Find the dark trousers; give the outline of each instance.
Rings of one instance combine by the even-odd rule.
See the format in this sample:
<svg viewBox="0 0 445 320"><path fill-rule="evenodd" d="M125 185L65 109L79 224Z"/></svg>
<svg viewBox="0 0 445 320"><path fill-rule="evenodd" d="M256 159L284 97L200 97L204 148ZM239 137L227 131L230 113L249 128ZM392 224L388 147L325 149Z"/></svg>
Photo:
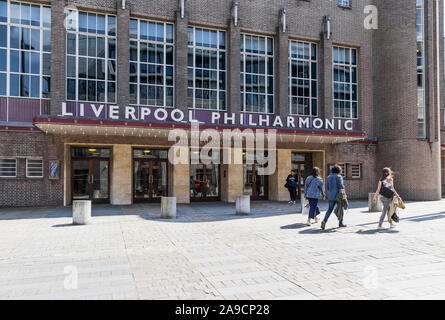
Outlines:
<svg viewBox="0 0 445 320"><path fill-rule="evenodd" d="M310 219L314 219L316 216L320 214L320 210L318 208L318 199L314 198L308 198L309 203L310 207L309 216Z"/></svg>
<svg viewBox="0 0 445 320"><path fill-rule="evenodd" d="M337 204L337 200L332 200L334 201L329 200L329 206L328 210L325 215L324 221L327 223L328 220L335 207ZM339 221L339 222L341 225L343 221Z"/></svg>
<svg viewBox="0 0 445 320"><path fill-rule="evenodd" d="M288 188L290 195L290 200L292 201L296 201L296 188Z"/></svg>

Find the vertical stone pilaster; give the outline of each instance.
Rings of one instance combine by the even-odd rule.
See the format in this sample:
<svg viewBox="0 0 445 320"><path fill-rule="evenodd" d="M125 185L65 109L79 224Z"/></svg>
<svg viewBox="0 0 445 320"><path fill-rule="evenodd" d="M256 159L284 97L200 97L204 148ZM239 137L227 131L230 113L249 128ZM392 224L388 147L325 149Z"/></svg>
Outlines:
<svg viewBox="0 0 445 320"><path fill-rule="evenodd" d="M222 174L221 177L221 201L229 203L234 203L237 196L243 195L243 163L235 163L235 158L240 157L243 149L235 148L230 148L230 159L227 154L223 152L229 150L222 150L223 154L223 164L220 166Z"/></svg>
<svg viewBox="0 0 445 320"><path fill-rule="evenodd" d="M111 204L116 205L127 205L132 204L132 149L131 145L113 145L113 158L112 167L110 171L111 175L110 198Z"/></svg>
<svg viewBox="0 0 445 320"><path fill-rule="evenodd" d="M125 108L129 103L129 57L129 33L130 11L128 6L123 10L119 3L117 6L117 25L116 29L117 37L117 85L116 91L117 95L117 105L120 106L119 112L120 114L120 119L124 119L125 115Z"/></svg>
<svg viewBox="0 0 445 320"><path fill-rule="evenodd" d="M319 98L318 111L319 117L324 117L330 120L333 116L333 77L332 62L333 46L331 40L327 40L325 35L321 34L320 48L319 53L319 59L320 63L318 63L319 67Z"/></svg>
<svg viewBox="0 0 445 320"><path fill-rule="evenodd" d="M269 176L269 200L274 201L289 201L289 191L283 186L285 185L287 176L289 175L292 168L291 155L292 151L289 149L276 149L277 154L276 167L275 173Z"/></svg>
<svg viewBox="0 0 445 320"><path fill-rule="evenodd" d="M188 76L187 68L188 46L188 21L187 12L185 12L184 18L181 18L180 11L176 11L175 16L175 68L174 66L175 74L175 91L175 95L174 99L175 103L175 107L182 110L188 118L187 107L187 90Z"/></svg>
<svg viewBox="0 0 445 320"><path fill-rule="evenodd" d="M228 59L227 68L227 111L231 113L240 113L242 109L242 104L240 92L240 43L241 39L240 30L239 26L235 26L232 19L231 19L229 23L227 38L227 55Z"/></svg>
<svg viewBox="0 0 445 320"><path fill-rule="evenodd" d="M168 196L176 197L177 203L187 204L190 203L190 162L184 163L175 164L169 161L168 166ZM177 147L172 146L173 151L171 151L183 160L190 159L190 155L188 146L182 147L175 146Z"/></svg>
<svg viewBox="0 0 445 320"><path fill-rule="evenodd" d="M277 27L277 32L275 44L275 55L276 59L275 66L276 66L274 75L276 79L275 84L275 114L281 116L284 122L290 112L289 105L288 86L289 88L288 79L289 72L288 53L288 33L282 32L281 27Z"/></svg>
<svg viewBox="0 0 445 320"><path fill-rule="evenodd" d="M65 18L65 14L64 10L66 2L65 0L51 0L51 90L50 94L51 98L50 113L52 115L57 115L61 114L62 103L66 100L65 94L66 90L66 39Z"/></svg>

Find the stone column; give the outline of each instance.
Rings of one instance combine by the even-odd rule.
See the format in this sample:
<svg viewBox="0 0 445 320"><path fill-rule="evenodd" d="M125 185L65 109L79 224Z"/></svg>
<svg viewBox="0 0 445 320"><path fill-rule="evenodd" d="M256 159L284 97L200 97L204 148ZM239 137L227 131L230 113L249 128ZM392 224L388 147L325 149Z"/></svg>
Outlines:
<svg viewBox="0 0 445 320"><path fill-rule="evenodd" d="M168 189L168 195L171 197L176 197L177 203L187 204L190 203L190 163L184 163L174 164L169 162L168 167L168 180L169 184ZM190 158L188 146L181 152L185 152L181 155L186 159ZM175 149L174 152L177 152L179 147L170 147Z"/></svg>
<svg viewBox="0 0 445 320"><path fill-rule="evenodd" d="M284 186L286 182L286 179L292 169L291 156L292 151L287 149L277 149L277 167L275 173L269 177L269 200L276 201L289 201L289 192Z"/></svg>
<svg viewBox="0 0 445 320"><path fill-rule="evenodd" d="M117 35L117 85L116 91L117 93L117 105L120 106L119 113L120 119L125 119L125 108L129 103L129 32L130 10L127 5L125 10L118 3L117 8L117 27L116 31Z"/></svg>
<svg viewBox="0 0 445 320"><path fill-rule="evenodd" d="M132 204L132 178L133 174L132 169L132 150L131 145L113 145L113 155L111 175L111 204L116 205L128 205Z"/></svg>
<svg viewBox="0 0 445 320"><path fill-rule="evenodd" d="M319 117L324 117L330 120L333 116L333 79L332 60L333 48L331 40L327 40L325 34L321 34L320 48L318 56L320 63L318 63L319 69L319 103L318 109Z"/></svg>
<svg viewBox="0 0 445 320"><path fill-rule="evenodd" d="M275 114L280 116L285 123L286 118L289 114L289 102L288 89L289 85L288 80L289 71L288 54L288 33L282 32L281 27L277 27L277 31L275 47L275 70L274 74L276 79L275 84Z"/></svg>
<svg viewBox="0 0 445 320"><path fill-rule="evenodd" d="M242 150L233 148L231 150L231 160L229 164L228 159L224 158L224 152L223 154L223 163L221 166L221 201L231 203L235 202L237 196L243 195L243 164L234 164L234 156L235 152L242 152Z"/></svg>
<svg viewBox="0 0 445 320"><path fill-rule="evenodd" d="M50 96L51 94L50 115L57 115L61 114L62 104L65 100L66 84L66 39L65 18L65 14L64 10L65 6L65 0L51 0L51 89Z"/></svg>
<svg viewBox="0 0 445 320"><path fill-rule="evenodd" d="M240 39L241 39L239 26L235 26L232 19L231 19L228 26L227 43L226 47L227 49L227 95L227 111L231 113L240 113L242 109L242 103L240 93Z"/></svg>
<svg viewBox="0 0 445 320"><path fill-rule="evenodd" d="M180 11L175 11L175 65L174 69L175 77L175 81L174 85L175 95L174 102L175 100L175 107L182 110L186 115L186 119L188 118L187 97L187 82L188 74L187 70L188 54L188 19L186 11L182 19Z"/></svg>

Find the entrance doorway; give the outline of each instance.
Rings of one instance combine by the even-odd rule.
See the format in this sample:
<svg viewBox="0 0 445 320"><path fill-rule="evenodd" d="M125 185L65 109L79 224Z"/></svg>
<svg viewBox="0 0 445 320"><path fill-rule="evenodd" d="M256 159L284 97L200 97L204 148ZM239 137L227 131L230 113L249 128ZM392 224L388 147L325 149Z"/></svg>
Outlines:
<svg viewBox="0 0 445 320"><path fill-rule="evenodd" d="M164 150L142 149L133 149L133 170L134 174L133 181L133 202L159 202L162 196L168 196L167 173L167 157L168 151Z"/></svg>
<svg viewBox="0 0 445 320"><path fill-rule="evenodd" d="M220 193L219 182L220 172L218 164L190 164L190 197L192 201L214 200L213 201L219 200Z"/></svg>
<svg viewBox="0 0 445 320"><path fill-rule="evenodd" d="M298 176L297 196L299 200L304 192L304 186L306 178L310 175L312 171L313 165L312 153L304 153L292 152L292 169L295 170Z"/></svg>
<svg viewBox="0 0 445 320"><path fill-rule="evenodd" d="M109 203L109 165L110 149L96 148L72 147L71 151L72 161L72 200L90 200L94 203Z"/></svg>

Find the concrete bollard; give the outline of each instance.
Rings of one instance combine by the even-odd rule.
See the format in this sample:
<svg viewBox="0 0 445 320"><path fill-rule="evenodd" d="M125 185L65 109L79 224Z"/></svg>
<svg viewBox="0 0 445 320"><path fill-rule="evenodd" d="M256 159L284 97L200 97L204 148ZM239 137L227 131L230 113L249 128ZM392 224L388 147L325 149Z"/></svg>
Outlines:
<svg viewBox="0 0 445 320"><path fill-rule="evenodd" d="M249 215L250 213L250 196L248 195L244 195L240 196L237 196L236 201L236 215L242 216L245 215Z"/></svg>
<svg viewBox="0 0 445 320"><path fill-rule="evenodd" d="M377 202L375 203L373 202L373 198L375 194L376 193L369 193L368 196L368 206L369 212L381 212L383 209L383 204L379 195L377 195Z"/></svg>
<svg viewBox="0 0 445 320"><path fill-rule="evenodd" d="M164 219L175 219L176 217L176 197L162 197L161 200L161 218Z"/></svg>
<svg viewBox="0 0 445 320"><path fill-rule="evenodd" d="M89 223L91 216L91 201L89 200L74 200L73 203L72 208L73 220L73 224L80 225L85 225Z"/></svg>

